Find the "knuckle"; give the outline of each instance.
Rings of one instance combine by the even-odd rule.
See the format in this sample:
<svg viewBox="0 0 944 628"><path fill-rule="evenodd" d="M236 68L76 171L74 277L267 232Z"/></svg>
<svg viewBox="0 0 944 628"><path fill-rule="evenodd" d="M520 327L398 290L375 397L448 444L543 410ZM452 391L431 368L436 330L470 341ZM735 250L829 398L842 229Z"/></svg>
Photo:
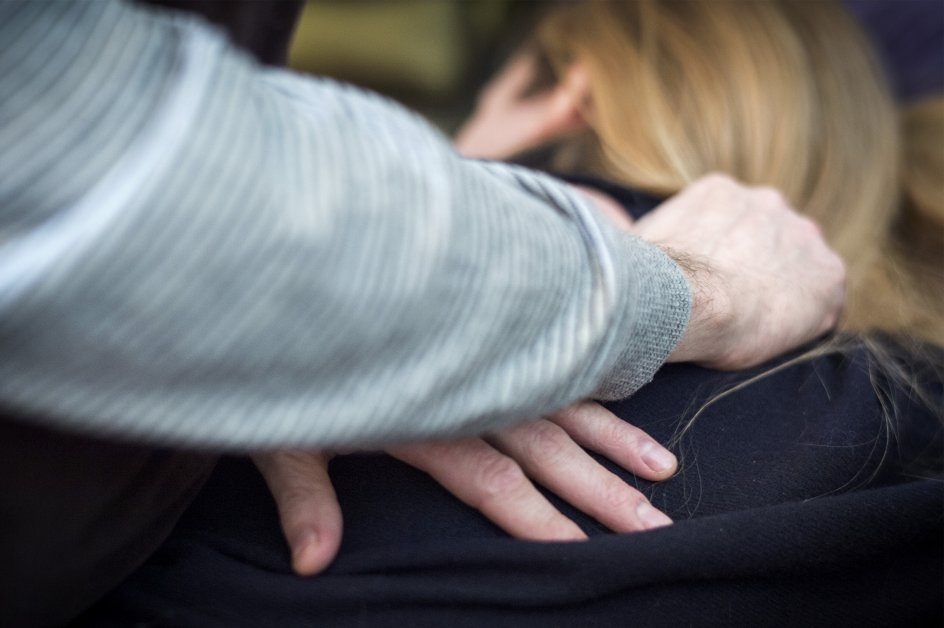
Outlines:
<svg viewBox="0 0 944 628"><path fill-rule="evenodd" d="M714 172L706 175L692 183L690 187L697 192L698 196L703 196L709 198L726 199L729 201L738 197L739 193L743 193L745 188L735 180L729 176L722 173Z"/></svg>
<svg viewBox="0 0 944 628"><path fill-rule="evenodd" d="M729 188L738 186L737 182L730 176L721 172L711 172L703 177L701 181L704 185L721 188Z"/></svg>
<svg viewBox="0 0 944 628"><path fill-rule="evenodd" d="M640 500L641 496L615 476L602 483L600 488L601 492L601 501L610 511L619 511L630 507L634 507Z"/></svg>
<svg viewBox="0 0 944 628"><path fill-rule="evenodd" d="M766 209L777 210L784 210L789 208L789 204L781 192L775 188L767 186L763 186L755 189L755 195L760 205Z"/></svg>
<svg viewBox="0 0 944 628"><path fill-rule="evenodd" d="M554 459L564 454L567 448L569 438L566 432L559 426L548 421L540 421L529 426L523 433L523 446L525 455L532 460L547 459Z"/></svg>
<svg viewBox="0 0 944 628"><path fill-rule="evenodd" d="M823 259L834 256L832 252L823 238L823 234L818 224L811 218L798 214L795 223L795 237L804 242L820 255L826 253ZM829 266L834 263L830 259Z"/></svg>
<svg viewBox="0 0 944 628"><path fill-rule="evenodd" d="M484 460L478 469L476 486L479 492L477 500L477 506L489 501L518 491L527 481L525 474L519 465L512 459L505 455L496 453Z"/></svg>
<svg viewBox="0 0 944 628"><path fill-rule="evenodd" d="M600 435L601 445L609 446L633 451L637 450L640 444L639 434L620 419L616 419L600 428Z"/></svg>
<svg viewBox="0 0 944 628"><path fill-rule="evenodd" d="M844 283L848 272L846 264L842 257L831 250L831 257L834 270L840 283Z"/></svg>
<svg viewBox="0 0 944 628"><path fill-rule="evenodd" d="M808 216L801 216L800 219L801 223L805 229L818 236L821 235L821 230L817 222L813 219Z"/></svg>
<svg viewBox="0 0 944 628"><path fill-rule="evenodd" d="M283 507L289 511L295 513L304 509L315 498L311 491L297 486L282 488L278 496Z"/></svg>
<svg viewBox="0 0 944 628"><path fill-rule="evenodd" d="M821 335L835 328L839 321L840 314L838 310L832 309L823 318L819 327L816 331L816 335Z"/></svg>
<svg viewBox="0 0 944 628"><path fill-rule="evenodd" d="M586 409L586 402L580 402L566 407L556 412L553 416L553 420L566 424L571 424L577 421L579 421Z"/></svg>

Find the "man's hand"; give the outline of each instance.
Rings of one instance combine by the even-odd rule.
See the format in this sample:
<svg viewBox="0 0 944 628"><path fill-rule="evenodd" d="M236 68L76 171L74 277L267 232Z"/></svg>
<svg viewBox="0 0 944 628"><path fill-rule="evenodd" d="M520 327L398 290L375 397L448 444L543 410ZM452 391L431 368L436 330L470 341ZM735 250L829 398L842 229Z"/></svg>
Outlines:
<svg viewBox="0 0 944 628"><path fill-rule="evenodd" d="M323 453L292 450L286 450L253 456L253 460L263 476L276 502L284 535L291 551L293 570L300 575L312 575L325 569L333 560L340 546L343 525L341 511L327 469L329 456Z"/></svg>
<svg viewBox="0 0 944 628"><path fill-rule="evenodd" d="M582 447L594 450L641 477L657 481L670 477L676 469L676 458L639 429L633 427L593 402L580 403L545 419L499 432L487 440L472 438L405 445L392 448L389 454L426 472L459 499L482 512L491 521L516 538L549 541L581 540L587 538L577 525L555 509L528 479L533 479L616 532L632 532L671 524L669 517L654 508L643 495L594 460ZM311 575L325 569L336 554L341 538L341 513L327 473L327 457L321 453L279 452L254 458L276 500L285 536L291 549L293 569L300 575Z"/></svg>
<svg viewBox="0 0 944 628"><path fill-rule="evenodd" d="M839 257L826 245L815 223L793 211L779 193L770 188L748 188L723 175L710 175L696 182L628 228L620 212L611 211L612 203L600 202L592 190L582 189L616 225L664 248L683 268L693 293L693 308L690 323L669 361L692 361L715 368L734 369L755 365L825 333L837 323L844 300L845 269ZM536 60L530 51L517 54L482 91L473 115L456 136L455 147L466 156L503 159L586 128L586 115L592 113L588 77L579 63L573 63L556 83L536 93L526 93L535 78Z"/></svg>
<svg viewBox="0 0 944 628"><path fill-rule="evenodd" d="M616 532L632 532L670 524L671 520L651 506L643 495L594 460L582 447L597 451L642 478L661 481L674 473L676 462L674 456L637 428L623 421L598 404L587 402L575 405L545 419L501 431L485 440L472 438L453 441L429 442L392 448L391 455L426 472L462 501L480 511L494 523L516 538L536 540L578 540L586 538L582 531L553 507L528 479L532 479Z"/></svg>
<svg viewBox="0 0 944 628"><path fill-rule="evenodd" d="M845 296L845 268L840 258L826 245L815 222L794 212L780 194L771 188L748 188L721 174L702 178L636 222L630 232L665 249L682 266L692 290L693 308L688 327L668 361L692 361L716 368L735 369L753 366L827 332L837 324Z"/></svg>

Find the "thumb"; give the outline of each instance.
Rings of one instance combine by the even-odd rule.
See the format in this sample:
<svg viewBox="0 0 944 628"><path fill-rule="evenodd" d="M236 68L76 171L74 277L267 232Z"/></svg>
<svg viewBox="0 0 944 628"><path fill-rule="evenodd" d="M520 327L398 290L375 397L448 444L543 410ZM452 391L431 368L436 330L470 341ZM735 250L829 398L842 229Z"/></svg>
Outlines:
<svg viewBox="0 0 944 628"><path fill-rule="evenodd" d="M293 570L300 575L313 575L325 569L335 557L339 548L342 534L342 514L327 471L328 456L324 453L285 450L253 456L253 460L263 476L276 502L283 532L291 552Z"/></svg>

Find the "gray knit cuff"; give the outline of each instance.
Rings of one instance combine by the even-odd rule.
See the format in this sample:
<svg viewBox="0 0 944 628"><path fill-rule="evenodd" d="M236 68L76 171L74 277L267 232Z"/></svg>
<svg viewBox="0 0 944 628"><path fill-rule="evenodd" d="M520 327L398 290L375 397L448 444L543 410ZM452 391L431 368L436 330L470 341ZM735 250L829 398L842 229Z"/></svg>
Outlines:
<svg viewBox="0 0 944 628"><path fill-rule="evenodd" d="M601 381L593 396L602 400L613 400L628 397L651 380L681 338L689 319L691 307L691 295L689 285L677 264L659 248L639 239L606 226L606 233L613 252L617 278L619 303L613 323L613 346L624 346L616 361Z"/></svg>

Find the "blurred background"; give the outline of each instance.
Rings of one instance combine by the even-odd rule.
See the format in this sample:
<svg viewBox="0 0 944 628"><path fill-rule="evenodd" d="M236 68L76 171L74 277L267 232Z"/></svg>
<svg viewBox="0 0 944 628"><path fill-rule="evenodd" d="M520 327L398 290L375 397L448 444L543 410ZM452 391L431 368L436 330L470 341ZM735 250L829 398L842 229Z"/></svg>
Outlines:
<svg viewBox="0 0 944 628"><path fill-rule="evenodd" d="M381 92L424 114L445 132L451 133L473 105L475 94L506 56L525 39L542 12L559 0L306 0L289 53L289 66L301 71L333 77ZM857 17L876 45L900 100L907 101L944 89L944 0L842 0L842 4Z"/></svg>
<svg viewBox="0 0 944 628"><path fill-rule="evenodd" d="M477 91L498 65L529 33L533 24L550 2L539 0L312 0L306 2L289 52L289 65L297 70L336 78L386 94L422 113L447 133L451 133L471 108Z"/></svg>

